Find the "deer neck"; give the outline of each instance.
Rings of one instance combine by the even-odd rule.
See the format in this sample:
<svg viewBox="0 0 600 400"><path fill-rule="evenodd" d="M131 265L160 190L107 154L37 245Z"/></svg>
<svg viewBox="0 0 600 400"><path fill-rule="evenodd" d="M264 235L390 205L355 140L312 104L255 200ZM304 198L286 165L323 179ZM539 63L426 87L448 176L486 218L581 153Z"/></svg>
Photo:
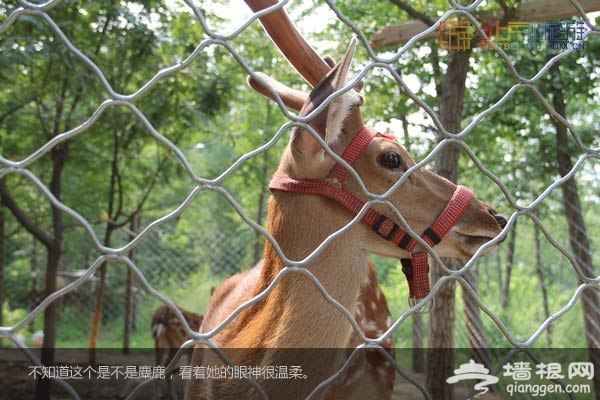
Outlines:
<svg viewBox="0 0 600 400"><path fill-rule="evenodd" d="M265 305L258 309L257 313L265 312L261 317L267 319L273 330L263 347L318 347L337 348L346 346L350 333L350 325L346 317L322 295L313 281L304 274L294 272L285 276L265 301ZM268 228L287 257L292 260L302 260L321 244L323 240L343 226L349 221L350 214L336 206L332 201L320 197L275 191L269 205ZM359 246L358 230L355 226L332 242L306 266L332 297L353 313L361 283L365 278L366 257ZM285 266L271 244L267 242L265 249L265 260L258 290L264 289Z"/></svg>

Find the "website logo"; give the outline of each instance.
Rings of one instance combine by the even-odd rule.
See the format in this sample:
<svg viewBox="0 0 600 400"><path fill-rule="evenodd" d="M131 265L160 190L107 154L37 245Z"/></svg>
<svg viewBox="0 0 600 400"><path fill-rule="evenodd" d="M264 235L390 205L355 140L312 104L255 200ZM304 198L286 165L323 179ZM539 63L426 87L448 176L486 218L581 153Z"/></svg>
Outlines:
<svg viewBox="0 0 600 400"><path fill-rule="evenodd" d="M591 384L583 383L577 381L593 380L595 372L593 362L571 362L565 371L561 364L555 362L534 364L524 361L518 361L513 363L506 363L503 367L504 372L500 375L507 378L503 379L502 388L513 398L517 395L545 396L550 393L567 394L592 394ZM469 363L461 365L459 369L454 370L455 375L450 377L446 380L450 385L465 380L479 380L474 386L474 390L479 391L473 398L478 397L488 392L491 385L499 383L499 377L488 374L489 370L483 365L478 363L471 359ZM567 382L561 381L568 378Z"/></svg>
<svg viewBox="0 0 600 400"><path fill-rule="evenodd" d="M584 49L584 39L586 35L587 29L584 23L580 21L564 21L539 23L509 22L503 25L498 21L492 21L480 26L481 30L485 33L486 37L481 36L469 20L453 19L440 22L439 30L440 48L451 51L466 51L472 48L491 49L499 48L505 50L525 49L530 51L543 49L550 50L559 50Z"/></svg>
<svg viewBox="0 0 600 400"><path fill-rule="evenodd" d="M446 381L451 384L464 380L480 380L481 382L475 384L473 389L481 391L473 397L478 397L488 392L489 388L486 386L492 385L498 382L499 378L493 375L488 375L489 370L484 365L477 363L472 358L468 364L462 364L457 370L453 370L456 375L450 377Z"/></svg>

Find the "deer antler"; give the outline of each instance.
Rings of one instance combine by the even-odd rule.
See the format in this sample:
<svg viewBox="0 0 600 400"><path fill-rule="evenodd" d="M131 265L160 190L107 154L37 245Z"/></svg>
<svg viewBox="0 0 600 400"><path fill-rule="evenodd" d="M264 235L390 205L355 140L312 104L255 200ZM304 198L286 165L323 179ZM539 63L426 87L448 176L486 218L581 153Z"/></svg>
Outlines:
<svg viewBox="0 0 600 400"><path fill-rule="evenodd" d="M263 26L271 38L286 58L301 75L313 87L330 71L330 67L319 55L298 31L285 10L281 8L261 17L260 20ZM277 4L277 0L244 0L254 12L258 12L272 6Z"/></svg>
<svg viewBox="0 0 600 400"><path fill-rule="evenodd" d="M298 31L284 9L278 9L260 18L261 23L273 41L291 64L310 85L314 87L335 65L335 61L329 56L321 57ZM308 97L308 93L292 89L261 72L257 72L254 76L248 76L248 84L256 91L264 96L274 100L273 91L277 92L286 106L299 111ZM255 13L277 4L276 0L245 0L248 5ZM362 81L354 88L359 92L362 88Z"/></svg>
<svg viewBox="0 0 600 400"><path fill-rule="evenodd" d="M256 72L254 76L250 75L247 79L248 83L255 91L272 100L275 101L275 98L272 93L274 92L278 93L281 99L286 106L299 112L308 97L308 93L299 90L293 89L285 85L261 72Z"/></svg>

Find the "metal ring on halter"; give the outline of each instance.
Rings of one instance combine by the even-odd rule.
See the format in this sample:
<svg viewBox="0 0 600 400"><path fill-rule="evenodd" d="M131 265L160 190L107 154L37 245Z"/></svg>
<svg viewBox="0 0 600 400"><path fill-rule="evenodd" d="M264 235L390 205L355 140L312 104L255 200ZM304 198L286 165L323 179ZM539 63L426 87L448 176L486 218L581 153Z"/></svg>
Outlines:
<svg viewBox="0 0 600 400"><path fill-rule="evenodd" d="M426 314L430 312L433 306L434 299L431 299L429 302L425 303L419 308L415 311L416 313L421 314ZM416 306L424 299L418 299L414 297L408 296L408 304L411 308Z"/></svg>

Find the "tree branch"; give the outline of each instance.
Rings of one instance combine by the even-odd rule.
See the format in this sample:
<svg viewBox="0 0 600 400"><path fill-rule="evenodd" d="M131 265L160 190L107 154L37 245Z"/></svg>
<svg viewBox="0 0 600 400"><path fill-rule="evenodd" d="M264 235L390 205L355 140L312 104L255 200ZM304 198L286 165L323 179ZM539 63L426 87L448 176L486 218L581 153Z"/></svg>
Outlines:
<svg viewBox="0 0 600 400"><path fill-rule="evenodd" d="M435 21L425 14L418 11L409 5L400 0L388 0L393 4L400 8L413 18L421 21L429 26L433 26L435 23Z"/></svg>
<svg viewBox="0 0 600 400"><path fill-rule="evenodd" d="M1 127L5 120L7 118L21 109L27 105L32 99L31 99L24 101L10 108L0 115L0 125Z"/></svg>
<svg viewBox="0 0 600 400"><path fill-rule="evenodd" d="M52 247L54 240L49 234L42 229L32 220L29 217L19 206L12 196L6 185L5 179L0 179L0 199L5 206L9 209L14 216L20 223L22 226L48 249Z"/></svg>
<svg viewBox="0 0 600 400"><path fill-rule="evenodd" d="M498 2L500 6L503 11L504 18L508 17L511 14L515 11L516 7L512 9L507 5L505 0L498 0Z"/></svg>

